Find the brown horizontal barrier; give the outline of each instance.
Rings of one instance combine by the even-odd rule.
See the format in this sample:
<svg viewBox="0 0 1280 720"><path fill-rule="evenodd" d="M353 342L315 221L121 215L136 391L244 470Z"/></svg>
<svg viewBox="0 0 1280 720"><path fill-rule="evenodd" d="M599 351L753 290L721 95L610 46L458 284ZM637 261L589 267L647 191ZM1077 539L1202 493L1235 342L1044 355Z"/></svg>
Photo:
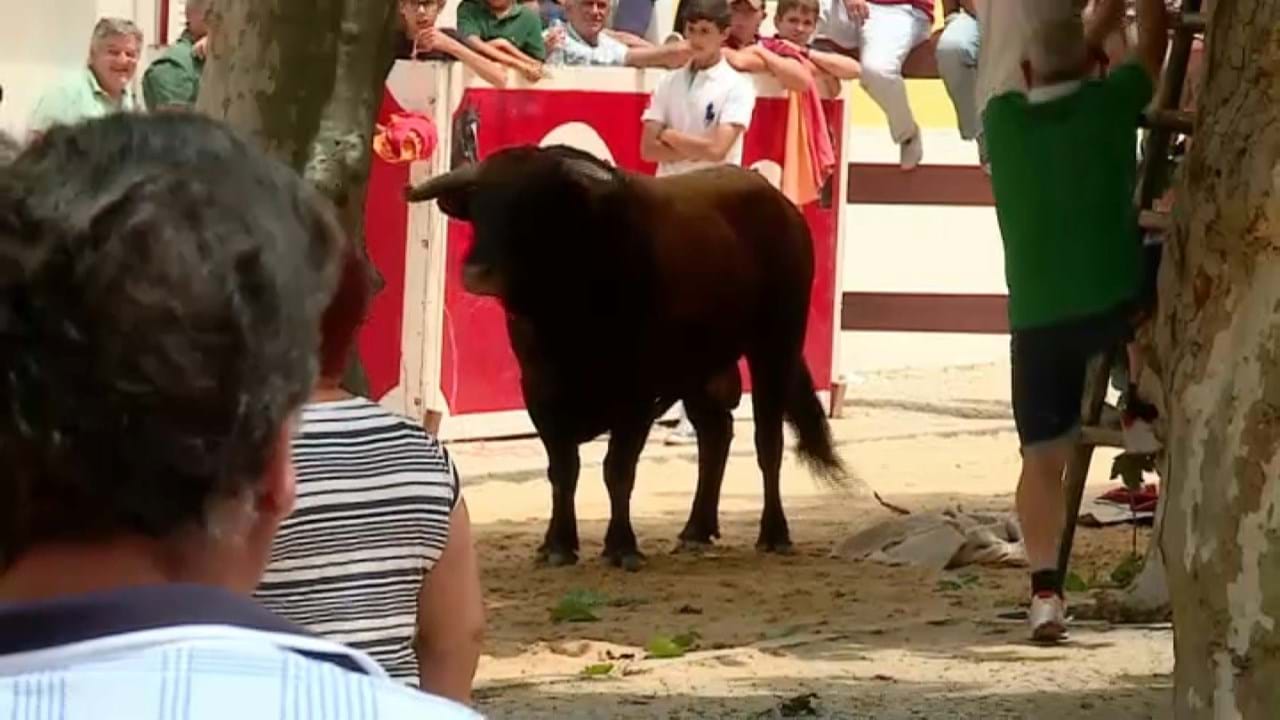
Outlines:
<svg viewBox="0 0 1280 720"><path fill-rule="evenodd" d="M994 206L994 201L989 179L979 166L941 165L922 165L909 172L903 172L897 165L881 164L849 163L847 203L974 206Z"/></svg>
<svg viewBox="0 0 1280 720"><path fill-rule="evenodd" d="M1002 295L904 293L872 293L855 292L842 294L841 330L852 331L945 332L979 334L1003 334L1008 332L1007 311L1007 298Z"/></svg>

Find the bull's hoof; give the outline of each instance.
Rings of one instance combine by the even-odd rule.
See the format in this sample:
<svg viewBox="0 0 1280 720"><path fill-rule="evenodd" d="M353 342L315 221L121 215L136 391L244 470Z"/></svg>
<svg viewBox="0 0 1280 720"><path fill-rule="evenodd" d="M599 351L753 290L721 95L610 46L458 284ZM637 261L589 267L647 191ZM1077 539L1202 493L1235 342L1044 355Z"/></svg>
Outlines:
<svg viewBox="0 0 1280 720"><path fill-rule="evenodd" d="M537 558L539 562L548 567L562 567L575 565L578 561L578 556L576 552L569 550L554 550L543 547L538 550Z"/></svg>
<svg viewBox="0 0 1280 720"><path fill-rule="evenodd" d="M759 539L756 544L756 551L764 553L768 553L786 556L794 554L794 549L792 543L788 540L771 540Z"/></svg>
<svg viewBox="0 0 1280 720"><path fill-rule="evenodd" d="M643 568L646 563L646 559L644 555L637 550L625 551L612 551L606 550L602 555L605 561L609 563L612 567L620 568L628 572L636 572Z"/></svg>
<svg viewBox="0 0 1280 720"><path fill-rule="evenodd" d="M676 545L672 550L672 554L684 554L701 555L714 549L715 545L710 539L706 540L685 538L679 538Z"/></svg>

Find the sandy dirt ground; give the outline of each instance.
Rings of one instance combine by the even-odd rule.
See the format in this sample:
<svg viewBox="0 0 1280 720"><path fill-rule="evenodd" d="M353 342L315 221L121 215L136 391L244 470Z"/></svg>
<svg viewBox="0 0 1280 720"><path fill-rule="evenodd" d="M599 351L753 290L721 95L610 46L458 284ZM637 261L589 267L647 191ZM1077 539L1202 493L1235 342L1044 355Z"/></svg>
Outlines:
<svg viewBox="0 0 1280 720"><path fill-rule="evenodd" d="M1028 644L1023 623L1000 616L1019 607L1027 594L1025 573L1015 569L970 568L938 574L834 559L830 551L853 532L890 516L874 502L822 488L789 458L783 472L784 498L797 552L789 557L761 556L754 551L761 494L748 423L739 423L721 501L723 537L715 551L700 557L670 554L687 515L696 475L695 449L662 447L658 433L642 458L633 505L634 526L649 565L634 575L604 566L598 559L609 505L600 475L603 443L585 445L577 505L583 548L579 566L541 569L532 560L545 528L550 502L541 446L530 439L453 444L476 530L491 624L488 648L479 668L477 697L480 710L496 718L1166 718L1172 664L1172 634L1166 626L1117 627L1079 622L1069 643L1049 649ZM845 418L832 423L841 452L857 475L890 501L916 511L959 505L972 510L1009 511L1017 465L1016 441L1008 405L1008 366L984 366L868 375L850 389ZM1130 529L1079 530L1074 569L1084 578L1105 577L1130 550ZM553 622L550 611L571 591L597 592L606 601L596 622ZM654 637L696 633L696 647L675 660L646 658L646 648ZM1109 457L1094 460L1092 494L1108 485ZM606 676L583 676L592 664Z"/></svg>

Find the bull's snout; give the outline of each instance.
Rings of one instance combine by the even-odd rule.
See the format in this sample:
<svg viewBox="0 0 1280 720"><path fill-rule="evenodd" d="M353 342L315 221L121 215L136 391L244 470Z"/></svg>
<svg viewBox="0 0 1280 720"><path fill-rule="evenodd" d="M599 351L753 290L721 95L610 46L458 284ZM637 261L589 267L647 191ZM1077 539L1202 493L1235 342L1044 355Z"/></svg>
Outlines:
<svg viewBox="0 0 1280 720"><path fill-rule="evenodd" d="M499 276L492 266L479 264L466 264L463 268L463 283L465 290L475 295L488 296L497 296L501 294L501 284Z"/></svg>

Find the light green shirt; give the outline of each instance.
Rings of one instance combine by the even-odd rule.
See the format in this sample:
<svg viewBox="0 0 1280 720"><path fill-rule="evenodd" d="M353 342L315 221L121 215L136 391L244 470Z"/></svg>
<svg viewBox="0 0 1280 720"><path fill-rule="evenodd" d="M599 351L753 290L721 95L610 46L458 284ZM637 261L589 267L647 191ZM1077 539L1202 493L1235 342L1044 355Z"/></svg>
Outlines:
<svg viewBox="0 0 1280 720"><path fill-rule="evenodd" d="M33 112L29 128L34 132L44 132L54 125L63 124L74 124L81 121L105 116L115 112L138 110L131 88L126 88L118 104L101 87L91 68L85 67L69 75L57 84L51 87L42 95Z"/></svg>

